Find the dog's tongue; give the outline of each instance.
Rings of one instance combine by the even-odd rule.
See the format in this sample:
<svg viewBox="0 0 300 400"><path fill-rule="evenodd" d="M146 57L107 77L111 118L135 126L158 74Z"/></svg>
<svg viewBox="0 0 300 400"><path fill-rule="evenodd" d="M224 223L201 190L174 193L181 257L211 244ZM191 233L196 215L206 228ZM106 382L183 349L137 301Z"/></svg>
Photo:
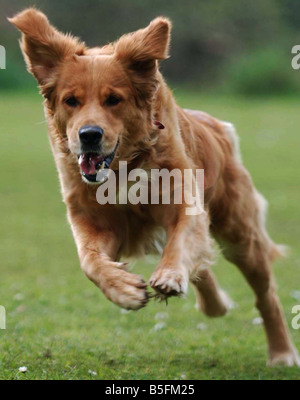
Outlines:
<svg viewBox="0 0 300 400"><path fill-rule="evenodd" d="M84 154L80 156L79 160L79 164L81 169L84 173L88 175L92 175L95 174L96 170L96 166L100 163L102 164L104 157L103 155L93 154Z"/></svg>

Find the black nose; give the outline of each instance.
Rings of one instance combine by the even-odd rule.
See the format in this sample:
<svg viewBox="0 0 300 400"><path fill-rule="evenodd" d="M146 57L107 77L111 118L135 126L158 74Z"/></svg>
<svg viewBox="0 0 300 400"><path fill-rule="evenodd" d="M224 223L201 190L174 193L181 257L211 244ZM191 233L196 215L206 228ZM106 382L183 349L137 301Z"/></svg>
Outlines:
<svg viewBox="0 0 300 400"><path fill-rule="evenodd" d="M98 126L93 126L87 125L89 126L84 126L80 128L79 133L79 137L82 144L89 145L98 145L100 142L102 138L103 134L103 129Z"/></svg>

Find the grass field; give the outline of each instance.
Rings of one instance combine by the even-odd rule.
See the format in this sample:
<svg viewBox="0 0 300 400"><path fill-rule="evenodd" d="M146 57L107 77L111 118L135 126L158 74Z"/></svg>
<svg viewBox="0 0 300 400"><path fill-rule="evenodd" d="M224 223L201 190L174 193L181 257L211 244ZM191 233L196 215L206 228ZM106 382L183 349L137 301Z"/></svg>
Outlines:
<svg viewBox="0 0 300 400"><path fill-rule="evenodd" d="M168 306L152 302L139 312L122 313L120 309L105 299L104 295L86 278L80 269L75 247L65 215L65 207L61 200L57 175L48 142L40 97L36 94L1 94L0 105L1 144L0 209L1 233L1 271L0 302L7 310L7 330L0 330L0 379L300 379L300 368L266 368L266 343L262 326L253 324L252 320L258 316L251 291L236 269L219 257L213 269L222 284L238 306L222 319L209 319L194 309L194 294L191 288L186 299L171 299ZM244 162L249 169L258 188L270 202L268 225L270 233L277 242L290 244L291 256L276 263L274 267L284 308L290 327L292 318L291 307L300 303L297 293L300 289L300 208L299 170L300 126L299 100L289 99L250 100L208 97L176 90L175 94L180 104L192 108L200 108L235 123L240 135ZM149 278L155 266L153 262L137 261L133 270ZM292 330L292 336L300 350L300 330ZM22 365L27 367L27 373L17 371Z"/></svg>

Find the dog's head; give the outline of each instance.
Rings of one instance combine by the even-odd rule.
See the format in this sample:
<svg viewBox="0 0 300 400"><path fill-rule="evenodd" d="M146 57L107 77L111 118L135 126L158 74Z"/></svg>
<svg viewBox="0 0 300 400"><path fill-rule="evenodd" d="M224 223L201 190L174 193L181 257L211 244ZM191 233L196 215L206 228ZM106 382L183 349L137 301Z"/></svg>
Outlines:
<svg viewBox="0 0 300 400"><path fill-rule="evenodd" d="M117 41L103 47L90 49L76 38L61 33L52 26L44 14L34 9L27 9L8 20L22 32L21 47L29 70L35 77L45 98L49 117L62 141L66 144L68 151L78 157L81 172L86 182L95 182L97 170L109 167L118 148L125 158L136 150L136 145L146 138L141 138L155 128L152 102L159 84L159 77L157 61L168 57L168 51L170 32L170 22L165 18L159 17L152 21L148 27L123 36Z"/></svg>

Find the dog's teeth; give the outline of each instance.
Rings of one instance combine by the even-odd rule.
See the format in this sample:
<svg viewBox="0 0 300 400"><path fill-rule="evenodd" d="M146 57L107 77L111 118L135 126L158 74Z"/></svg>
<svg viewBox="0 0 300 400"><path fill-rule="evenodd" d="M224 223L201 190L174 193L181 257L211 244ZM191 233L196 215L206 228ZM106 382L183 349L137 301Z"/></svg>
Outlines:
<svg viewBox="0 0 300 400"><path fill-rule="evenodd" d="M105 167L105 162L104 160L101 166L101 170L103 170Z"/></svg>

